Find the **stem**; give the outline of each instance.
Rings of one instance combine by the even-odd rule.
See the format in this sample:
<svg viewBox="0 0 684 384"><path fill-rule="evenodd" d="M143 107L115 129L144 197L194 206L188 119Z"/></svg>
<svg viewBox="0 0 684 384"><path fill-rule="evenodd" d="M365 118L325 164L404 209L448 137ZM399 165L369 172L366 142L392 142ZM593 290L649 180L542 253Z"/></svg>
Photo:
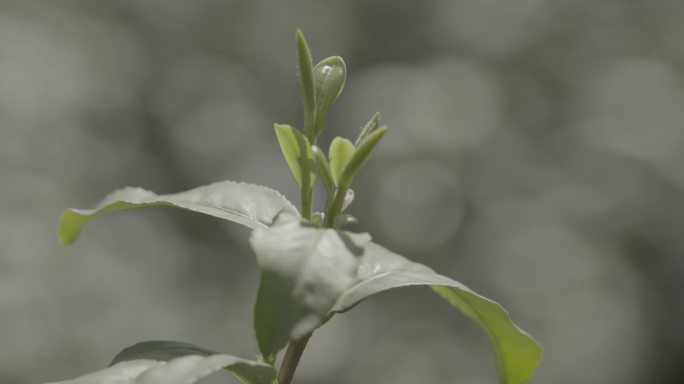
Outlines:
<svg viewBox="0 0 684 384"><path fill-rule="evenodd" d="M289 343L289 344L278 374L277 379L278 384L290 384L293 378L297 366L312 333L310 333L297 340Z"/></svg>
<svg viewBox="0 0 684 384"><path fill-rule="evenodd" d="M312 203L313 197L312 199L313 192L312 188L304 188L304 186L301 190L302 217L310 221L312 212Z"/></svg>
<svg viewBox="0 0 684 384"><path fill-rule="evenodd" d="M331 204L330 204L326 213L326 227L332 228L334 223L335 218L341 213L347 191L349 187L340 185L337 190L335 194L334 198Z"/></svg>

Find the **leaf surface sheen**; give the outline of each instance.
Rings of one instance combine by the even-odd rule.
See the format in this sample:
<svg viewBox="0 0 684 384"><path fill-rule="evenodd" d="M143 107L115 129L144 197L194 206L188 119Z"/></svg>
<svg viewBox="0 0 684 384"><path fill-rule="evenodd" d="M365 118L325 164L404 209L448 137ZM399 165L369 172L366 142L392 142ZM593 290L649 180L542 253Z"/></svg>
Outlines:
<svg viewBox="0 0 684 384"><path fill-rule="evenodd" d="M370 296L395 288L411 286L428 286L471 319L486 333L493 347L497 365L500 382L504 384L521 384L527 382L532 376L543 355L542 347L529 335L514 324L507 311L497 303L476 293L461 283L436 273L427 266L413 262L370 241L366 246L358 268L357 283L339 297L328 315L346 311Z"/></svg>
<svg viewBox="0 0 684 384"><path fill-rule="evenodd" d="M459 282L436 273L427 266L413 262L370 241L369 235L315 227L303 223L297 218L282 213L271 228L254 230L251 242L262 272L261 282L255 310L255 327L261 352L265 355L277 352L290 340L295 340L316 328L336 313L347 311L368 297L395 288L411 286L428 286L481 327L493 346L500 382L504 384L523 384L531 378L542 355L542 349L536 341L513 323L507 311L497 303L478 294Z"/></svg>
<svg viewBox="0 0 684 384"><path fill-rule="evenodd" d="M109 194L94 209L69 209L62 214L59 227L59 237L64 244L71 244L76 240L82 229L90 220L102 214L115 211L136 208L159 206L171 206L196 212L235 222L251 228L264 227L269 226L281 210L296 214L297 210L282 194L265 186L231 181L223 181L174 194L159 195L141 188L128 187L117 190Z"/></svg>

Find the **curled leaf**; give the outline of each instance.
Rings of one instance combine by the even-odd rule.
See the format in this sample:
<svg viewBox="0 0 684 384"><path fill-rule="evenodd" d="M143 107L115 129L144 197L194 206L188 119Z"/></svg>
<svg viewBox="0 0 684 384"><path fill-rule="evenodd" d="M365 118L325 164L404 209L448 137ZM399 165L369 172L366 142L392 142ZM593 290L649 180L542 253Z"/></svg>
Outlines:
<svg viewBox="0 0 684 384"><path fill-rule="evenodd" d="M314 81L316 110L315 115L315 129L316 135L319 135L323 129L329 112L336 99L341 93L344 87L346 80L346 66L343 59L338 56L333 56L325 59L318 63L313 69L313 75Z"/></svg>

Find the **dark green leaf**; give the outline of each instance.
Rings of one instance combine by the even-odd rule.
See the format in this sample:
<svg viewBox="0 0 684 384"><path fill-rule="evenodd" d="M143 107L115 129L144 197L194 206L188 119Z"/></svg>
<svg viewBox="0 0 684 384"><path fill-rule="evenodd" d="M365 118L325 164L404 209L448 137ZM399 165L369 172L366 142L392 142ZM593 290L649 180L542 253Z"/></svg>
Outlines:
<svg viewBox="0 0 684 384"><path fill-rule="evenodd" d="M124 361L143 359L148 359L160 361L167 361L171 359L188 355L195 355L206 356L220 354L218 352L200 347L189 343L174 341L163 341L158 340L154 341L146 341L137 343L124 349L116 355L110 365L111 366Z"/></svg>
<svg viewBox="0 0 684 384"><path fill-rule="evenodd" d="M310 189L313 187L316 176L316 165L309 141L300 131L288 125L275 124L275 130L281 149L293 175L297 181L300 187Z"/></svg>
<svg viewBox="0 0 684 384"><path fill-rule="evenodd" d="M346 311L368 297L397 287L414 286L429 286L479 325L488 336L494 349L500 381L505 384L523 384L531 378L542 356L542 348L534 339L515 325L511 320L507 311L497 303L474 292L459 282L440 275L424 265L412 262L374 243L369 243L365 246L358 270L357 283L338 298L330 314Z"/></svg>
<svg viewBox="0 0 684 384"><path fill-rule="evenodd" d="M325 59L318 63L313 69L313 76L314 80L316 109L315 116L315 129L316 135L319 135L322 131L326 122L328 114L337 97L342 93L346 80L346 67L342 58L338 56L333 56Z"/></svg>
<svg viewBox="0 0 684 384"><path fill-rule="evenodd" d="M114 364L107 368L75 379L58 382L53 384L193 384L219 370L225 369L231 372L245 384L275 384L276 371L271 365L243 359L228 355L212 353L211 351L185 343L156 341L137 344L122 351L115 359Z"/></svg>
<svg viewBox="0 0 684 384"><path fill-rule="evenodd" d="M87 210L79 209L71 209L64 212L60 220L59 233L60 238L64 244L70 244L75 241L84 225L93 218L104 213L127 209L156 206L172 206L204 214L239 223L252 228L269 226L280 211L296 212L296 208L283 196L279 192L263 186L229 181L223 181L175 194L159 195L145 189L128 187L115 191L106 196L94 209Z"/></svg>
<svg viewBox="0 0 684 384"><path fill-rule="evenodd" d="M268 228L254 230L251 239L251 244L256 254L261 271L261 280L255 308L255 329L260 351L267 356L277 352L291 340L300 338L319 326L337 298L355 283L355 277L361 246L370 239L367 235L350 234L330 229L324 229L301 223L298 217L285 214L279 216L274 225Z"/></svg>

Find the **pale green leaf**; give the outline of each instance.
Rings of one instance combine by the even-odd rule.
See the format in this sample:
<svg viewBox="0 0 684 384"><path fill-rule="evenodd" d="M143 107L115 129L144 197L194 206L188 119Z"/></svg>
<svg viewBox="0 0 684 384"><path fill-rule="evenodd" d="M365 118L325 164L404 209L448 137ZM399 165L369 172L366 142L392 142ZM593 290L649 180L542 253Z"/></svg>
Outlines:
<svg viewBox="0 0 684 384"><path fill-rule="evenodd" d="M349 161L353 156L356 150L353 143L348 139L340 137L335 137L332 142L329 149L330 169L334 183L337 185L340 179L342 172Z"/></svg>
<svg viewBox="0 0 684 384"><path fill-rule="evenodd" d="M300 221L299 218L284 214L279 216L274 225L268 228L254 230L250 240L261 270L261 280L255 308L255 329L260 351L265 355L272 355L286 345L288 341L297 339L307 334L320 325L338 297L355 283L355 276L362 245L371 239L366 235L351 234L331 229L323 229Z"/></svg>
<svg viewBox="0 0 684 384"><path fill-rule="evenodd" d="M497 363L500 382L506 384L519 384L527 382L532 376L542 356L542 348L534 339L514 324L510 318L508 312L497 303L474 292L464 285L452 279L439 275L426 266L412 262L374 243L369 243L365 246L358 270L357 283L342 294L337 300L330 314L347 311L361 301L372 295L398 287L413 286L429 286L479 325L488 336L493 347Z"/></svg>
<svg viewBox="0 0 684 384"><path fill-rule="evenodd" d="M206 356L190 354L164 361L147 358L123 361L104 369L73 379L48 384L193 384L219 370L226 369L232 372L245 384L275 384L275 371L272 366L254 361L247 360L228 355L220 354Z"/></svg>
<svg viewBox="0 0 684 384"><path fill-rule="evenodd" d="M279 192L263 186L229 181L223 181L174 194L158 195L153 192L139 188L127 187L113 192L106 196L94 209L71 209L64 212L60 220L59 237L64 244L71 244L76 240L84 225L92 219L104 213L127 209L156 206L170 206L184 209L239 223L251 228L270 226L278 212L285 211L293 213L297 212L296 208L283 196Z"/></svg>
<svg viewBox="0 0 684 384"><path fill-rule="evenodd" d="M289 167L299 186L310 190L313 186L316 178L316 165L309 141L301 132L292 126L281 124L275 124L275 131L283 154Z"/></svg>

